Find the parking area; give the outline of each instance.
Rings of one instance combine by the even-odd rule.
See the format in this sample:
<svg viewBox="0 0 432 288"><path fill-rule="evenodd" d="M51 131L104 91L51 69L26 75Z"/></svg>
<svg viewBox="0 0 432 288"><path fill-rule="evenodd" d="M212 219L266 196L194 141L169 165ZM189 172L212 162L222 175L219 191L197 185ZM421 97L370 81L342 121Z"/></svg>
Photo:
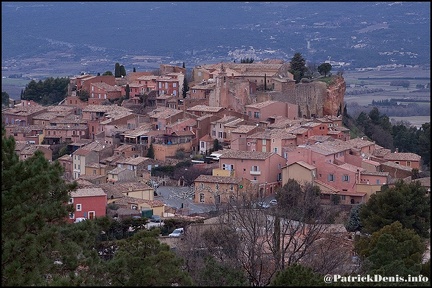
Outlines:
<svg viewBox="0 0 432 288"><path fill-rule="evenodd" d="M158 196L153 197L155 200L159 200L163 202L168 206L178 209L184 209L189 214L202 213L206 213L216 209L215 205L203 204L193 202L194 196L193 188L189 187L165 186L160 186L155 189Z"/></svg>

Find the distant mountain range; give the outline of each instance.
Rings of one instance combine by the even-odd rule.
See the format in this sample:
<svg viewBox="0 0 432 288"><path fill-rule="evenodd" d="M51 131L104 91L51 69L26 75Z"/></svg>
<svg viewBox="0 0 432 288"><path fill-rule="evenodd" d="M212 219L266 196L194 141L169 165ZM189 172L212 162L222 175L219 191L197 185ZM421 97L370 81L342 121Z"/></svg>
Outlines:
<svg viewBox="0 0 432 288"><path fill-rule="evenodd" d="M52 65L64 67L66 73L76 73L80 70L90 72L114 71L114 62L122 63L130 71L134 68L140 70L156 67L161 63L186 63L189 68L201 64L239 60L247 57L256 59L281 58L289 61L295 52L300 52L308 62L321 63L329 60L341 69L394 64L407 65L424 65L430 63L430 2L425 2L2 2L2 61L3 71L31 72L24 69L38 69L31 64L37 59L56 60Z"/></svg>

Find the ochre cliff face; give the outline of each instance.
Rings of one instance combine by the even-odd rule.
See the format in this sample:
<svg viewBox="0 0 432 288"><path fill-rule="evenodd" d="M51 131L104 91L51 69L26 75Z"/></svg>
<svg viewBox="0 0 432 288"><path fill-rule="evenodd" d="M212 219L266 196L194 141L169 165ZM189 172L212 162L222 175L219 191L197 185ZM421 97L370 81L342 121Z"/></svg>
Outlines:
<svg viewBox="0 0 432 288"><path fill-rule="evenodd" d="M323 102L323 115L337 116L339 110L341 106L343 112L344 98L346 87L346 82L342 76L336 76L332 84L328 85L326 90L326 94L325 98Z"/></svg>

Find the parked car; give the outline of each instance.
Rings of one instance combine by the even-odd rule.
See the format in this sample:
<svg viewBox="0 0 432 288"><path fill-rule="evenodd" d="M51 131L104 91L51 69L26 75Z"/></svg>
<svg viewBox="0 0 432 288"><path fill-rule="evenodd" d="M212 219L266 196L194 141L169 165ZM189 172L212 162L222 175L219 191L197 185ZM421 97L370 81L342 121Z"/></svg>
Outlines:
<svg viewBox="0 0 432 288"><path fill-rule="evenodd" d="M268 203L264 202L259 202L257 203L259 207L265 208L269 208L270 206Z"/></svg>
<svg viewBox="0 0 432 288"><path fill-rule="evenodd" d="M176 229L171 233L167 236L172 237L179 237L183 235L184 233L184 228L178 228Z"/></svg>
<svg viewBox="0 0 432 288"><path fill-rule="evenodd" d="M162 220L160 216L156 215L152 215L150 218L150 222L154 222L158 223L162 222Z"/></svg>
<svg viewBox="0 0 432 288"><path fill-rule="evenodd" d="M270 200L269 204L272 205L277 205L277 200L275 199L271 199L273 200Z"/></svg>
<svg viewBox="0 0 432 288"><path fill-rule="evenodd" d="M87 220L85 217L77 217L74 222L75 223L77 223Z"/></svg>

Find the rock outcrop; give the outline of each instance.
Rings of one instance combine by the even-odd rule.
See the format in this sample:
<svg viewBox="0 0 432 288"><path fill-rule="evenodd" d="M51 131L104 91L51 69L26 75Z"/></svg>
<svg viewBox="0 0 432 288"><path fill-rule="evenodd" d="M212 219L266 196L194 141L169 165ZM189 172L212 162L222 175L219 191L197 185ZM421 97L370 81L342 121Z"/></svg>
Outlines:
<svg viewBox="0 0 432 288"><path fill-rule="evenodd" d="M342 113L344 104L344 97L346 89L346 82L342 76L335 76L333 82L327 86L326 92L326 96L324 100L323 111L323 115L337 116L338 112Z"/></svg>
<svg viewBox="0 0 432 288"><path fill-rule="evenodd" d="M337 116L339 111L343 107L346 84L344 78L339 75L334 75L330 84L317 80L299 83L284 92L276 91L256 93L256 102L261 102L267 100L273 100L295 104L299 106L298 116L306 118L328 116Z"/></svg>

